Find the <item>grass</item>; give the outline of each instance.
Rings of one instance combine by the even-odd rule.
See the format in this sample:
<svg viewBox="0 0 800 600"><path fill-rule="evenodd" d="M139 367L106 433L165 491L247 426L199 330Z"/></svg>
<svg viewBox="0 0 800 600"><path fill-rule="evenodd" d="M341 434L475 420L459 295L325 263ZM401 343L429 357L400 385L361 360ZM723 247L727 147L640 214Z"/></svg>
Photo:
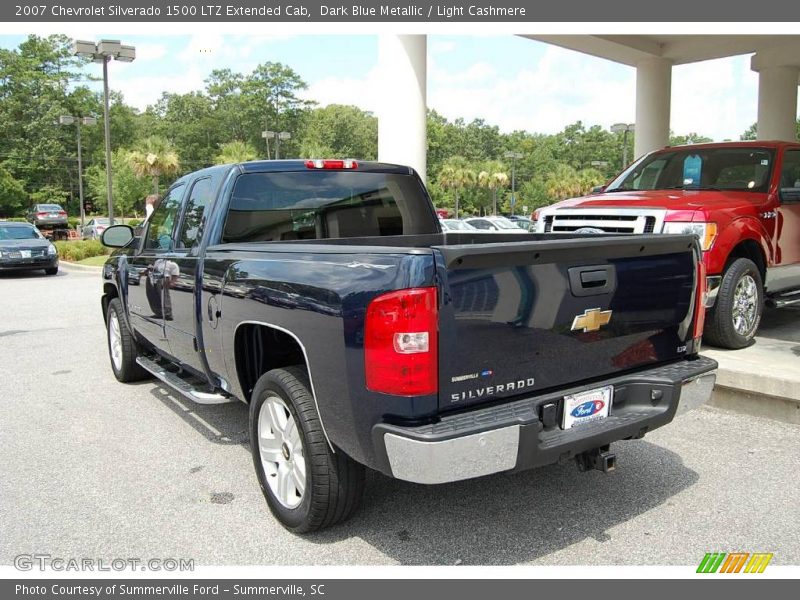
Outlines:
<svg viewBox="0 0 800 600"><path fill-rule="evenodd" d="M102 266L107 260L108 256L104 255L100 255L91 257L81 260L77 261L76 265L77 264L91 266Z"/></svg>

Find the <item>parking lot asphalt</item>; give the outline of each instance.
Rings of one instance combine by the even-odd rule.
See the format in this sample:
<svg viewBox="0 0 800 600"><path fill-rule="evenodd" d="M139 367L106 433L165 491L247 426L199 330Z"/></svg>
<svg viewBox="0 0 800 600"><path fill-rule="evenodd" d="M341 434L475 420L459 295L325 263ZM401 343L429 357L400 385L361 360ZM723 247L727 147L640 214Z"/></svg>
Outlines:
<svg viewBox="0 0 800 600"><path fill-rule="evenodd" d="M0 564L8 565L20 553L46 553L61 557L194 558L196 565L321 564L661 564L694 565L709 551L774 552L773 564L800 564L800 497L797 480L800 464L800 426L705 407L681 417L642 440L617 443L618 469L614 474L579 473L572 464L433 487L395 481L374 473L369 474L363 508L350 522L318 534L300 537L286 532L272 519L257 485L248 447L246 405L195 406L155 382L120 385L110 371L100 310L100 281L98 273L74 270L54 276L0 275L0 444L3 466L0 481Z"/></svg>

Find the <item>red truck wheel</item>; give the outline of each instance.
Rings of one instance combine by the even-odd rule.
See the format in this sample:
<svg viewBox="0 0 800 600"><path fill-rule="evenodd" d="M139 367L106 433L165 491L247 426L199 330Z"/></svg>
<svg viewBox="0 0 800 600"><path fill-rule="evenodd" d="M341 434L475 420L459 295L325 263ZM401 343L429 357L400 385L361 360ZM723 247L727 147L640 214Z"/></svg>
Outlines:
<svg viewBox="0 0 800 600"><path fill-rule="evenodd" d="M754 262L745 258L738 258L731 263L724 273L714 308L709 313L704 333L705 340L712 345L728 349L739 349L750 345L758 328L762 316L764 301L763 283L760 272Z"/></svg>

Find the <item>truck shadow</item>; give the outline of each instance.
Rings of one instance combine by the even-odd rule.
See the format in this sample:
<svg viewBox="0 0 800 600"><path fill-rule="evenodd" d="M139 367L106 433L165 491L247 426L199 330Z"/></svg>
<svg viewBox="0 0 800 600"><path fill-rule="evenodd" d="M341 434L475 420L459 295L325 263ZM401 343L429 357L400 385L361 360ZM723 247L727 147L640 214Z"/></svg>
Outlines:
<svg viewBox="0 0 800 600"><path fill-rule="evenodd" d="M616 443L611 447L618 457L618 470L608 475L596 471L579 473L573 462L516 474L502 474L444 485L426 486L396 480L369 470L362 508L350 521L324 531L301 537L308 543L326 545L355 537L363 539L391 560L410 565L510 565L535 560L587 539L602 543L611 539L610 530L663 504L678 505L672 498L698 481L697 473L684 466L678 454L644 440ZM249 454L248 408L245 404L197 405L161 384L150 390L151 394L212 444L238 444ZM665 533L654 527L652 532L645 531L636 543L647 544L649 532L656 537ZM615 562L614 556L608 556L607 563Z"/></svg>
<svg viewBox="0 0 800 600"><path fill-rule="evenodd" d="M445 485L425 486L396 481L375 472L370 475L362 509L350 522L307 538L314 543L328 543L352 536L360 537L392 559L402 564L465 565L509 565L535 560L589 538L601 543L612 539L609 530L663 504L678 504L672 498L696 482L699 475L684 466L678 455L657 445L642 440L615 444L611 448L618 454L619 468L610 476L599 472L579 473L572 462L516 474L503 474ZM647 544L647 535L659 536L664 533L654 529L633 543ZM605 562L614 563L616 558L609 556Z"/></svg>
<svg viewBox="0 0 800 600"><path fill-rule="evenodd" d="M203 405L195 403L185 398L165 385L159 382L156 387L150 389L151 395L175 413L197 432L210 442L225 445L242 444L249 453L248 406L241 402L216 405ZM143 384L153 384L155 380L146 380Z"/></svg>

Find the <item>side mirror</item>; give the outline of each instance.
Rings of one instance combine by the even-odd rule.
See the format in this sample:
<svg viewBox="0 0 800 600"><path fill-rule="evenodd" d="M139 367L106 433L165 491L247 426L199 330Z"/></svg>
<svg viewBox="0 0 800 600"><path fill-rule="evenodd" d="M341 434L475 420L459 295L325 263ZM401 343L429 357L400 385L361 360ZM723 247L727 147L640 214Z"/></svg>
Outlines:
<svg viewBox="0 0 800 600"><path fill-rule="evenodd" d="M127 225L120 224L111 226L104 230L101 236L101 242L104 246L112 248L122 248L127 246L134 238L134 233L132 228Z"/></svg>
<svg viewBox="0 0 800 600"><path fill-rule="evenodd" d="M600 185L602 186L596 186L591 189L591 194L601 193L605 191L605 185Z"/></svg>

